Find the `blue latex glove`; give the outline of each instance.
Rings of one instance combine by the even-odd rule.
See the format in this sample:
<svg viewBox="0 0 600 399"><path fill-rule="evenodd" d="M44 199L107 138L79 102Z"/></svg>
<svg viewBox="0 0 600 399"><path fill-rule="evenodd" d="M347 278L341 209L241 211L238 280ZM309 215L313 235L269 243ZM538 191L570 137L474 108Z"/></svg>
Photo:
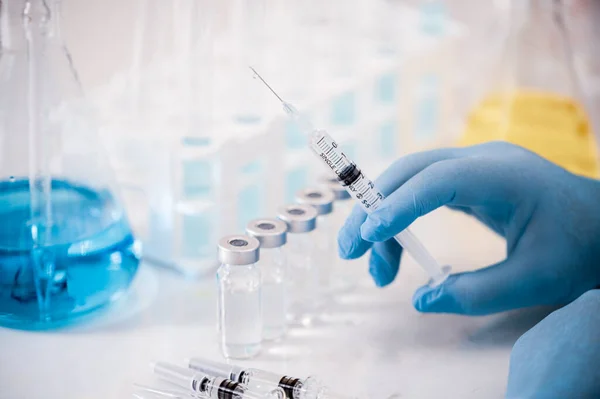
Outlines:
<svg viewBox="0 0 600 399"><path fill-rule="evenodd" d="M570 304L548 316L520 338L516 343L511 354L509 377L506 397L511 399L588 398L600 398L600 289L587 292Z"/></svg>
<svg viewBox="0 0 600 399"><path fill-rule="evenodd" d="M454 274L437 288L423 287L414 294L413 303L417 310L424 312L443 312L479 315L536 305L566 304L600 283L600 182L574 175L519 146L497 142L464 148L442 149L414 154L400 159L382 174L376 184L386 197L380 209L368 216L356 206L340 232L338 239L340 257L348 259L360 258L371 246L370 272L378 286L384 286L393 281L398 271L401 249L392 237L410 225L415 219L445 205L474 216L507 240L507 259L478 271Z"/></svg>

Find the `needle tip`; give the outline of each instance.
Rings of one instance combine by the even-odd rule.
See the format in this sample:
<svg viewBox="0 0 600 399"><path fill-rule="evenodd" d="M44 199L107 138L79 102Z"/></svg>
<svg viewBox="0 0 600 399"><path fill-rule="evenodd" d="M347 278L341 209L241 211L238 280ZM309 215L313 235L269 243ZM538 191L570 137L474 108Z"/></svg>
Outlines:
<svg viewBox="0 0 600 399"><path fill-rule="evenodd" d="M252 77L260 79L265 86L283 103L285 103L283 100L271 87L258 73L252 66L249 66L250 69L254 72L254 76Z"/></svg>
<svg viewBox="0 0 600 399"><path fill-rule="evenodd" d="M255 78L259 76L259 75L255 69L251 66L249 66L249 68L253 73L254 74L253 78Z"/></svg>

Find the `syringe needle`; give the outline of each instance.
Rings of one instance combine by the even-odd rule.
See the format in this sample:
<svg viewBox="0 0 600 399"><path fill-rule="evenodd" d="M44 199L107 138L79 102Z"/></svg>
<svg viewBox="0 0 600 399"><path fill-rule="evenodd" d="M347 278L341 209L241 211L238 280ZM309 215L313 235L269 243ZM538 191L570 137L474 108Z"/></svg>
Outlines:
<svg viewBox="0 0 600 399"><path fill-rule="evenodd" d="M254 72L254 78L260 79L263 83L282 103L284 112L288 115L294 119L299 126L301 130L306 134L310 134L313 129L312 125L306 117L302 116L296 108L291 104L283 100L274 90L262 77L253 67L249 66L249 68Z"/></svg>
<svg viewBox="0 0 600 399"><path fill-rule="evenodd" d="M255 79L257 76L269 90L284 104L286 104L286 103L273 89L261 76L261 75L251 66L248 67L253 71Z"/></svg>

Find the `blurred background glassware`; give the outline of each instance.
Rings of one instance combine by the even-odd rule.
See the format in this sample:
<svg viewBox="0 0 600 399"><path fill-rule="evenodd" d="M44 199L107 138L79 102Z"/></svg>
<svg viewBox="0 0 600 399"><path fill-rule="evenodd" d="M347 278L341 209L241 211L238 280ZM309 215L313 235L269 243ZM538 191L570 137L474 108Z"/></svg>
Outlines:
<svg viewBox="0 0 600 399"><path fill-rule="evenodd" d="M506 38L495 67L491 69L486 82L482 87L485 91L471 110L467 118L460 144L471 145L494 140L506 140L531 150L574 173L595 178L600 177L600 166L597 143L588 114L588 98L581 88L580 77L575 69L573 48L568 36L565 24L564 5L561 0L549 1L538 0L518 1L510 3L510 19Z"/></svg>

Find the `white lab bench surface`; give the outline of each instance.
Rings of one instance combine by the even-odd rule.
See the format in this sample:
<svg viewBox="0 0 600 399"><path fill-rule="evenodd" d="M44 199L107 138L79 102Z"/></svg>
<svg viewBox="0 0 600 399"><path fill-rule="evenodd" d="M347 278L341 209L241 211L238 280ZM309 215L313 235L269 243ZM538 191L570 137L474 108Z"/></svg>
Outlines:
<svg viewBox="0 0 600 399"><path fill-rule="evenodd" d="M252 360L234 362L297 376L317 375L337 390L347 390L364 398L426 398L502 398L505 390L511 348L519 336L548 314L549 309L531 309L481 317L417 313L411 305L412 293L427 280L410 256L404 258L398 279L389 287L381 290L370 283L356 295L337 304L334 313L344 319L307 329L292 329L284 341L264 346L260 356ZM203 281L185 281L168 271L143 263L131 290L126 298L75 326L47 332L35 332L0 329L0 399L118 399L131 397L133 383L157 385L149 366L150 362L160 360L183 364L185 358L199 356L221 361L215 324L216 314L216 282L212 276ZM453 265L454 272L473 269L496 262L504 257L504 241L476 221L462 214L442 208L412 225L415 232L441 263ZM360 322L348 325L349 315Z"/></svg>

